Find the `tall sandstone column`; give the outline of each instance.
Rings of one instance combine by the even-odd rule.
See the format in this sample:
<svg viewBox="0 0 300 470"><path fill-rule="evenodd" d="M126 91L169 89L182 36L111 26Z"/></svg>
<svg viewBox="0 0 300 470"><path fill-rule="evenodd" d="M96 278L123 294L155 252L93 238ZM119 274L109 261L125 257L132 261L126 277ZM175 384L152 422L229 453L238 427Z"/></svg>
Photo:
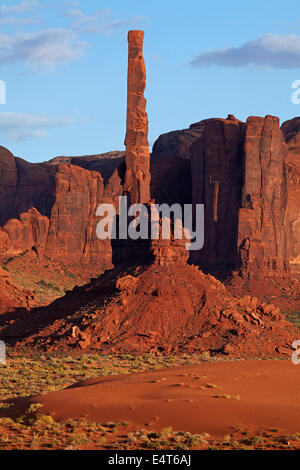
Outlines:
<svg viewBox="0 0 300 470"><path fill-rule="evenodd" d="M140 203L147 204L150 200L150 158L148 138L148 120L146 110L146 100L144 97L144 92L146 85L146 75L145 64L143 56L143 45L144 31L131 30L128 34L128 70L127 93L127 116L126 137L125 141L126 149L126 170L124 190L129 196L129 204Z"/></svg>

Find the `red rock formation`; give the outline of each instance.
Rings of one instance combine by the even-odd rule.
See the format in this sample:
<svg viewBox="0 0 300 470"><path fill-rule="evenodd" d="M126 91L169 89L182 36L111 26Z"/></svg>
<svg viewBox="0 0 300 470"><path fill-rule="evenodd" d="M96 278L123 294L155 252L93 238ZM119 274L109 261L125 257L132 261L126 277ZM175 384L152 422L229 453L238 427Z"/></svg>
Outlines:
<svg viewBox="0 0 300 470"><path fill-rule="evenodd" d="M148 139L148 120L146 110L146 101L144 97L144 92L146 84L146 76L145 65L143 55L143 45L144 31L129 31L128 36L128 63L127 114L126 137L125 141L126 149L126 172L124 189L129 195L131 204L138 203L148 203L150 200L150 159Z"/></svg>
<svg viewBox="0 0 300 470"><path fill-rule="evenodd" d="M4 259L22 254L26 251L33 249L39 255L43 255L47 242L49 224L49 220L46 216L42 216L34 207L25 212L20 215L19 219L11 219L6 223L4 227L0 228L0 258Z"/></svg>
<svg viewBox="0 0 300 470"><path fill-rule="evenodd" d="M121 151L113 151L95 155L73 156L62 156L51 159L51 160L47 162L53 165L59 165L67 163L92 171L96 171L100 173L106 185L114 172L125 160L125 152Z"/></svg>
<svg viewBox="0 0 300 470"><path fill-rule="evenodd" d="M45 256L54 260L65 262L69 264L82 265L94 275L111 266L112 253L110 242L99 240L96 235L96 226L98 221L96 217L96 208L106 197L110 203L117 192L121 193L122 189L119 176L115 174L110 178L105 195L103 179L99 173L82 169L78 166L64 164L55 166L54 181L54 200L48 217L40 214L38 210L34 208L20 214L18 218L9 219L0 230L0 259L4 260L10 257L16 256L33 249L40 257Z"/></svg>
<svg viewBox="0 0 300 470"><path fill-rule="evenodd" d="M12 325L2 325L0 316L0 337L14 343L22 338L20 345L27 348L32 347L48 351L92 348L106 352L154 353L165 352L177 352L221 354L236 357L258 357L291 355L291 344L297 337L297 332L284 318L277 306L259 302L257 298L246 296L240 299L230 295L222 283L209 275L205 275L195 267L182 263L175 265L158 266L155 264L145 267L118 268L107 272L98 279L86 286L75 289L48 307L34 311L25 319L21 317Z"/></svg>
<svg viewBox="0 0 300 470"><path fill-rule="evenodd" d="M0 224L4 223L12 216L10 212L8 215L8 210L13 206L16 189L17 181L17 172L16 168L15 159L11 152L4 147L0 147L0 176L1 180L0 191Z"/></svg>
<svg viewBox="0 0 300 470"><path fill-rule="evenodd" d="M151 196L159 203L166 203L170 205L174 203L185 204L192 204L192 183L191 166L190 162L192 145L202 136L205 126L206 121L201 121L191 125L188 129L169 132L161 135L154 144L151 156Z"/></svg>
<svg viewBox="0 0 300 470"><path fill-rule="evenodd" d="M97 238L96 233L96 210L101 199L104 193L104 187L103 180L100 174L96 172L88 171L72 165L66 164L64 165L59 165L55 176L56 186L56 199L51 211L50 222L47 244L45 254L50 257L54 256L57 259L72 259L74 263L105 265L105 261L109 255L105 242Z"/></svg>
<svg viewBox="0 0 300 470"><path fill-rule="evenodd" d="M191 156L191 148L194 143L202 137L207 119L193 124L192 123L188 129L173 131L160 135L154 144L151 157L152 160L162 160L170 158L177 158L190 160Z"/></svg>
<svg viewBox="0 0 300 470"><path fill-rule="evenodd" d="M34 303L34 295L30 292L26 290L20 288L13 283L7 271L1 268L0 269L0 315L16 308L30 308Z"/></svg>
<svg viewBox="0 0 300 470"><path fill-rule="evenodd" d="M35 346L49 351L72 347L84 349L91 347L102 350L141 352L178 351L219 353L235 356L290 354L291 342L298 337L294 328L285 321L279 309L249 296L239 299L233 297L219 281L186 264L185 240L163 240L160 236L157 240L126 240L115 247L124 263L83 287L77 287L63 298L46 308L19 319L12 325L2 324L1 335L15 343L17 338L23 337L22 346ZM237 269L244 278L258 278L266 276L285 276L288 272L288 252L287 231L284 223L287 204L287 192L284 161L288 150L275 117L249 118L245 125L230 115L226 120L214 119L200 123L195 133L200 137L189 149L193 170L193 199L195 203L204 203L206 210L206 235L204 249L198 259L210 270L228 270ZM142 203L150 206L150 165L147 135L148 127L144 93L146 81L145 66L142 54L143 31L131 31L128 36L129 47L126 152L126 170L123 165L114 171L105 187L101 174L70 164L61 164L55 167L55 200L51 210L48 232L43 227L39 213L31 211L12 223L18 248L33 244L36 252L43 251L49 258L55 253L56 259L70 259L85 266L99 265L98 257L108 265L111 259L110 242L105 243L96 238L96 208L100 202L111 202L116 205L118 194L128 194L129 203ZM36 234L47 232L46 244L36 245L42 237ZM24 326L30 316L30 326L25 330Z"/></svg>
<svg viewBox="0 0 300 470"><path fill-rule="evenodd" d="M287 153L287 148L279 124L279 118L266 115L266 119L251 117L247 119L244 149L244 178L242 194L242 207L239 212L238 242L241 258L241 272L244 277L252 277L257 278L267 276L273 276L284 277L289 271L287 239L287 228L284 223L287 206L287 190L285 168L284 164Z"/></svg>
<svg viewBox="0 0 300 470"><path fill-rule="evenodd" d="M129 31L128 38L128 63L127 118L126 137L125 141L126 149L126 169L124 185L124 192L128 197L128 205L138 203L147 204L150 214L150 156L148 146L148 122L146 110L146 101L144 97L144 92L146 85L146 74L143 56L143 43L144 33L140 31ZM158 264L175 263L188 259L184 244L170 240L161 240L151 241L150 237L151 231L151 224L148 219L148 236L146 240L117 239L113 244L113 264L118 265L123 263L140 264L146 264L154 262Z"/></svg>
<svg viewBox="0 0 300 470"><path fill-rule="evenodd" d="M192 204L192 185L191 166L189 160L176 157L166 158L151 160L151 197L159 204L165 203L171 206L173 203L186 204Z"/></svg>
<svg viewBox="0 0 300 470"><path fill-rule="evenodd" d="M43 215L49 216L54 200L55 194L54 176L57 169L54 166L46 163L33 164L25 161L19 158L15 158L6 148L0 146L0 176L1 180L0 197L0 225L4 225L9 219L18 217L23 212L25 212L33 206Z"/></svg>
<svg viewBox="0 0 300 470"><path fill-rule="evenodd" d="M151 166L153 177L151 191L159 203L191 203L191 191L189 163L191 158L193 173L193 202L205 203L205 247L198 253L192 253L192 260L211 272L239 269L243 277L284 276L288 269L286 259L290 248L292 260L296 261L300 251L299 244L298 166L297 120L283 126L287 129L289 150L287 162L289 186L288 205L285 211L285 175L283 166L286 150L276 118L250 118L245 125L231 116L225 120L216 119L203 121L190 127L196 131L179 131L177 138L173 132L171 140L180 142L187 132L189 136L188 141L198 138L185 154L172 156L172 145L169 158L166 153L155 151ZM96 239L94 229L97 222L92 213L99 202L109 202L118 207L118 198L124 191L125 168L123 164L114 169L107 162L107 157L97 156L78 159L77 163L67 167L60 164L66 157L52 164L32 165L15 158L3 147L0 153L1 171L4 191L0 197L0 204L5 215L17 213L18 219L23 207L24 214L29 210L29 217L21 216L21 220L13 219L0 232L0 258L12 256L33 248L41 255L45 252L50 258L85 264L87 270L91 266L93 274L111 265L112 251L110 244ZM99 174L108 164L106 187ZM41 207L40 213L31 211L31 204ZM44 216L48 215L50 229L48 234ZM98 168L98 173L92 173L82 168ZM153 246L152 253L166 252ZM145 180L143 184L144 190L150 182ZM137 182L136 174L132 172L133 181ZM118 154L113 160L123 159ZM73 196L67 190L72 187ZM8 199L5 205L5 193ZM284 226L281 221L284 215Z"/></svg>
<svg viewBox="0 0 300 470"><path fill-rule="evenodd" d="M293 260L297 260L300 252L297 164L295 157L298 153L298 120L285 125L289 141L289 150L287 166L290 177L289 190L287 195L285 164L287 149L276 117L249 118L245 125L230 115L226 120L216 119L207 120L191 125L189 129L163 134L154 145L151 168L153 176L151 192L158 203L191 202L191 185L194 203L203 203L205 207L205 244L202 251L190 254L192 259L211 272L238 270L244 278L257 278L267 276L285 276L288 272L289 249ZM97 222L95 215L97 206L102 202L109 202L117 207L119 194L128 194L130 203L150 203L150 163L147 134L148 124L144 94L146 83L145 63L143 57L143 31L130 31L128 35L128 79L126 149L125 165L122 154L100 155L81 157L59 157L48 163L33 165L16 158L6 149L0 148L0 175L2 179L2 190L0 194L0 223L6 224L0 231L0 257L5 258L32 249L39 255L83 265L95 273L111 265L113 253L111 244L97 239L95 229ZM159 263L184 261L187 257L179 243L158 241L153 243L127 244L124 252L127 259L146 252ZM191 183L190 160L193 178ZM100 172L106 177L104 182Z"/></svg>
<svg viewBox="0 0 300 470"><path fill-rule="evenodd" d="M230 115L227 120L219 120L215 119L207 121L203 136L192 146L193 202L205 204L205 244L202 252L192 255L206 270L224 274L230 269L238 269L243 278L259 278L271 276L283 277L288 274L288 235L284 220L287 207L287 191L284 161L287 153L287 148L280 130L278 118L270 116L263 118L250 117L245 125Z"/></svg>
<svg viewBox="0 0 300 470"><path fill-rule="evenodd" d="M288 194L287 211L285 222L288 229L289 252L291 267L293 270L300 271L300 188L300 117L284 122L281 128L286 140L288 148L288 152L286 161L287 179Z"/></svg>
<svg viewBox="0 0 300 470"><path fill-rule="evenodd" d="M199 263L205 270L223 273L238 265L237 237L238 213L241 203L242 174L243 156L242 144L244 132L244 124L232 118L225 119L213 119L206 121L205 129L201 138L191 147L191 154L193 193L193 200L195 204L205 204L205 228L204 233L205 239L203 249L197 253L191 253L192 260Z"/></svg>

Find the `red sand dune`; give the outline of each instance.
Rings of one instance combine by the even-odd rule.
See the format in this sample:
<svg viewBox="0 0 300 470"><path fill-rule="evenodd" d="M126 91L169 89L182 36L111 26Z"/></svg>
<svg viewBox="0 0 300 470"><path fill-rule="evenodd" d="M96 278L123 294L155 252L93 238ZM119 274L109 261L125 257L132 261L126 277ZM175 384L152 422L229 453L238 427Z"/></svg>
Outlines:
<svg viewBox="0 0 300 470"><path fill-rule="evenodd" d="M142 428L151 423L149 429L158 430L171 425L175 431L187 431L195 433L207 432L218 439L230 430L230 426L240 425L255 433L260 428L277 428L284 433L300 432L300 420L299 369L289 361L247 361L239 361L212 362L128 375L109 376L78 383L63 390L18 401L9 411L12 417L21 414L30 403L43 403L42 413L51 414L57 420L86 417L90 420L105 423L109 421L118 422L125 420L134 428Z"/></svg>

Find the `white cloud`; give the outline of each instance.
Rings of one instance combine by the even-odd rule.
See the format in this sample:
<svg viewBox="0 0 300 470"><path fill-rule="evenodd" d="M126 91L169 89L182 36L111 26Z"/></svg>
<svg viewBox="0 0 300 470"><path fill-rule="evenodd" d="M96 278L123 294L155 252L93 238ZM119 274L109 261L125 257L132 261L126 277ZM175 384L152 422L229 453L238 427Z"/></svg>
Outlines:
<svg viewBox="0 0 300 470"><path fill-rule="evenodd" d="M24 62L28 65L35 67L41 67L48 70L53 68L57 65L80 59L83 55L86 47L88 44L79 40L77 35L72 31L65 29L50 29L32 33L22 33L14 35L0 35L0 65L10 63Z"/></svg>
<svg viewBox="0 0 300 470"><path fill-rule="evenodd" d="M40 23L42 19L38 18L32 18L34 17L28 18L8 17L1 17L0 15L0 24L12 26L20 26L35 25Z"/></svg>
<svg viewBox="0 0 300 470"><path fill-rule="evenodd" d="M300 36L293 34L285 35L267 34L234 48L218 49L205 52L199 55L190 63L195 66L204 67L215 65L219 66L242 67L277 68L287 69L300 68Z"/></svg>
<svg viewBox="0 0 300 470"><path fill-rule="evenodd" d="M58 8L62 9L71 8L76 8L80 6L80 1L74 0L75 1L69 0L64 1L62 0L57 1L53 0L49 0L45 2L45 6L50 7Z"/></svg>
<svg viewBox="0 0 300 470"><path fill-rule="evenodd" d="M41 3L37 0L24 0L14 6L0 5L0 25L7 25L15 28L20 27L39 24L44 20L32 15L26 15L27 12L43 7L53 7L57 10L63 8L64 14L60 16L70 23L67 27L53 28L31 32L15 31L11 33L0 34L0 66L6 64L24 63L36 71L44 73L54 70L56 66L81 59L84 55L87 47L91 45L80 38L86 33L96 33L109 34L115 29L125 26L129 26L146 18L137 16L126 19L114 19L110 9L99 10L92 14L85 14L80 8L79 2L73 1L60 2L50 1Z"/></svg>
<svg viewBox="0 0 300 470"><path fill-rule="evenodd" d="M80 17L80 18L84 16L83 12L80 9L74 8L70 9L62 16L72 18Z"/></svg>
<svg viewBox="0 0 300 470"><path fill-rule="evenodd" d="M74 124L75 122L74 118L68 117L56 117L45 114L39 115L16 113L0 113L0 133L1 139L5 138L11 141L22 141L31 138L45 138L49 137L47 130L51 128L60 127Z"/></svg>
<svg viewBox="0 0 300 470"><path fill-rule="evenodd" d="M80 33L101 33L108 34L113 30L120 27L132 25L142 21L144 21L148 18L138 15L125 19L111 19L111 11L108 9L99 10L94 13L90 15L84 13L81 9L77 8L71 8L62 16L71 19L70 29Z"/></svg>
<svg viewBox="0 0 300 470"><path fill-rule="evenodd" d="M38 0L24 0L18 4L11 6L4 5L0 7L0 14L5 15L15 14L22 13L34 10L35 8L39 6L39 4Z"/></svg>
<svg viewBox="0 0 300 470"><path fill-rule="evenodd" d="M36 17L24 17L23 14L36 9L39 7L39 2L36 0L25 0L18 4L12 6L2 5L0 8L0 24L5 25L18 27L22 26L35 25L41 22L41 19Z"/></svg>

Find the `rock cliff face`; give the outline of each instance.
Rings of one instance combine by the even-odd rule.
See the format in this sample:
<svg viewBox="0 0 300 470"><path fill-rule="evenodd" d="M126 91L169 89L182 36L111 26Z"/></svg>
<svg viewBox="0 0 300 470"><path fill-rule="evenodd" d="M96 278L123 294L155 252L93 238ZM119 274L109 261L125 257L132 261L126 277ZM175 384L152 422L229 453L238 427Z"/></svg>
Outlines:
<svg viewBox="0 0 300 470"><path fill-rule="evenodd" d="M204 131L206 120L204 120L190 125L188 129L173 131L163 134L157 139L153 146L152 157L152 161L158 160L162 160L170 158L170 157L190 160L191 156L191 148L194 143L201 138Z"/></svg>
<svg viewBox="0 0 300 470"><path fill-rule="evenodd" d="M226 272L238 264L237 240L238 236L238 217L241 201L243 162L243 149L242 145L245 125L237 120L230 118L225 120L221 119L212 119L205 122L205 129L202 136L192 147L191 152L193 199L194 204L204 204L205 210L204 246L202 250L196 253L192 253L192 260L199 263L206 270L222 271Z"/></svg>
<svg viewBox="0 0 300 470"><path fill-rule="evenodd" d="M97 223L96 216L96 211L97 207L104 195L104 184L101 176L98 172L88 171L72 165L65 164L59 166L55 176L56 186L56 198L51 212L47 243L45 250L45 254L50 258L55 252L55 258L63 260L69 257L75 262L85 265L90 264L104 264L109 256L105 242L97 239L95 228Z"/></svg>
<svg viewBox="0 0 300 470"><path fill-rule="evenodd" d="M11 217L11 214L8 215L8 208L13 207L15 198L16 187L17 183L17 173L15 159L13 155L4 147L0 147L0 176L1 180L0 191L0 223L3 224Z"/></svg>
<svg viewBox="0 0 300 470"><path fill-rule="evenodd" d="M53 188L53 204L48 210L50 216L42 215L35 207L31 207L25 212L19 213L17 218L10 218L0 230L0 259L4 260L10 257L19 255L29 250L33 250L38 256L43 256L71 264L81 264L93 274L101 272L103 268L111 266L112 252L110 242L97 239L96 228L97 223L96 210L99 204L104 201L114 202L113 200L122 189L118 172L114 171L105 189L103 179L99 173L82 169L78 166L67 164L53 166L53 181L50 179L50 184ZM34 187L27 175L23 175L24 185L20 188L14 187L15 194L20 194L28 185L33 193ZM7 212L13 212L18 205L18 200L21 205L23 200L16 197L11 206L7 205ZM35 166L37 175L39 166Z"/></svg>
<svg viewBox="0 0 300 470"><path fill-rule="evenodd" d="M144 97L144 92L146 85L146 73L143 55L143 45L144 31L129 31L128 36L128 76L127 87L127 119L125 145L126 145L126 172L124 189L128 193L131 204L140 203L148 203L150 200L150 159L148 139L148 120L146 110L146 101Z"/></svg>
<svg viewBox="0 0 300 470"><path fill-rule="evenodd" d="M76 156L62 156L51 159L48 163L50 163L53 165L59 165L67 163L77 166L87 170L96 171L100 173L103 178L105 185L106 185L116 169L125 161L125 152L119 151L112 151L101 154L94 155Z"/></svg>
<svg viewBox="0 0 300 470"><path fill-rule="evenodd" d="M263 118L249 117L245 125L230 115L226 120L214 119L206 122L203 136L192 146L193 199L195 203L205 204L205 242L203 250L193 256L206 270L224 274L230 270L238 270L243 278L259 278L267 276L285 277L289 273L288 230L285 221L287 206L287 191L285 162L287 149L277 118L270 116Z"/></svg>
<svg viewBox="0 0 300 470"><path fill-rule="evenodd" d="M241 208L239 212L238 243L241 259L241 269L243 277L252 277L257 278L265 276L273 276L284 277L289 271L288 254L288 232L285 220L287 205L287 190L285 161L287 154L287 147L279 126L279 118L266 115L265 119L252 117L248 118L246 125L246 131L244 149L244 161L242 201Z"/></svg>
<svg viewBox="0 0 300 470"><path fill-rule="evenodd" d="M33 206L43 215L49 216L51 211L55 196L55 184L54 177L56 169L53 165L47 164L33 164L25 161L19 158L15 158L6 148L0 146L0 178L1 182L0 193L0 225L4 225L9 219L17 217L23 212L25 212Z"/></svg>
<svg viewBox="0 0 300 470"><path fill-rule="evenodd" d="M285 122L282 126L282 131L285 137L288 148L288 152L286 162L287 182L288 192L287 215L286 213L285 223L288 228L288 237L290 257L291 268L299 271L300 267L300 118L298 117Z"/></svg>
<svg viewBox="0 0 300 470"><path fill-rule="evenodd" d="M161 135L154 144L151 156L151 196L159 203L166 203L170 205L174 203L184 204L188 204L192 203L192 185L191 164L190 162L192 145L199 140L203 133L206 121L201 121L191 125L188 129L169 132Z"/></svg>
<svg viewBox="0 0 300 470"><path fill-rule="evenodd" d="M10 219L0 230L0 258L1 259L17 256L29 250L33 249L36 253L41 255L44 253L47 242L49 227L49 218L41 215L35 208L31 208L27 212L20 214L19 219Z"/></svg>

